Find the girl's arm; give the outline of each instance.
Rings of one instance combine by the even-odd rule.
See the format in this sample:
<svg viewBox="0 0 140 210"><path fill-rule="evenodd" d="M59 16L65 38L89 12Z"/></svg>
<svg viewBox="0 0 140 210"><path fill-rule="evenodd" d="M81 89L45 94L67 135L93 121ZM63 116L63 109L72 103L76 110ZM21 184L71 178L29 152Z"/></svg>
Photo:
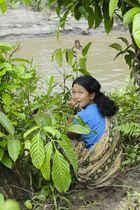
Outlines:
<svg viewBox="0 0 140 210"><path fill-rule="evenodd" d="M73 132L67 132L67 136L71 139L75 139L80 135ZM68 120L68 125L72 123L74 118L73 117L69 117Z"/></svg>

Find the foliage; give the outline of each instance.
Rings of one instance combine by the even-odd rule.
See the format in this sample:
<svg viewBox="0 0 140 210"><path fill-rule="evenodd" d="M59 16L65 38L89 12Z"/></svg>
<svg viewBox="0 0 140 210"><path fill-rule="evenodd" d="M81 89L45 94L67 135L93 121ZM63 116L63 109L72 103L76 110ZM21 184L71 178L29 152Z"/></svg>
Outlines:
<svg viewBox="0 0 140 210"><path fill-rule="evenodd" d="M113 26L113 18L114 14L123 19L124 26L125 25L133 24L133 28L135 29L133 35L135 41L138 47L140 47L139 43L140 41L139 33L140 22L135 20L138 19L138 18L140 10L140 5L139 1L135 0L132 2L133 1L128 1L122 0L124 1L118 0L108 0L98 1L100 0L84 2L71 0L72 1L65 1L49 0L49 4L51 5L53 4L57 4L56 11L56 12L60 18L60 27L64 27L67 17L71 14L73 15L76 20L78 20L82 18L83 17L87 20L89 28L90 27L92 27L97 28L101 23L103 20L106 32L109 33Z"/></svg>
<svg viewBox="0 0 140 210"><path fill-rule="evenodd" d="M140 107L139 94L139 87L137 86L133 86L132 81L124 88L123 88L118 92L112 92L111 96L118 104L120 109L119 110L119 114L117 115L118 121L118 129L120 130L121 134L121 142L123 147L124 153L124 160L121 167L125 168L126 166L130 166L135 164L139 162L140 158L140 146L139 139L140 135L139 120Z"/></svg>
<svg viewBox="0 0 140 210"><path fill-rule="evenodd" d="M30 105L30 101L31 93L33 93L36 87L36 83L37 79L35 75L35 70L29 60L17 58L12 58L13 54L19 50L19 44L15 46L5 43L0 43L0 80L1 84L0 91L0 125L1 129L0 136L1 139L0 144L0 159L3 164L8 167L12 168L13 161L15 162L23 146L23 139L22 135L21 135L26 127L26 119L30 116L31 112Z"/></svg>
<svg viewBox="0 0 140 210"><path fill-rule="evenodd" d="M67 119L70 114L73 114L72 111L68 112L67 101L69 99L70 93L69 89L66 84L66 80L73 77L72 73L73 73L77 66L83 67L83 71L87 73L86 68L86 57L91 43L82 48L81 53L83 57L79 59L76 55L75 48L62 50L62 49L56 50L53 55L53 60L58 67L62 66L62 60L65 58L66 63L72 66L69 75L67 73L65 68L63 73L64 83L59 86L63 88L59 93L54 91L57 84L53 76L47 78L46 84L47 90L42 93L38 92L37 84L38 80L33 64L28 60L15 57L15 53L19 50L20 46L19 45L15 46L5 43L0 43L0 79L1 83L0 92L0 125L1 129L0 136L0 160L2 164L11 169L14 163L21 155L24 160L26 156L30 156L33 166L39 170L43 177L39 176L42 183L45 179L47 183L51 183L60 192L66 192L70 185L72 177L71 176L71 171L77 172L77 158L71 142L66 133L73 130L78 133L88 133L89 129L84 127L82 123L78 128L77 125L67 125ZM78 69L76 73L78 74L78 70L82 71ZM82 58L85 60L81 61Z"/></svg>
<svg viewBox="0 0 140 210"><path fill-rule="evenodd" d="M0 193L0 210L20 210L20 206L19 205L15 200L9 199L5 201L4 202L4 198L3 194Z"/></svg>

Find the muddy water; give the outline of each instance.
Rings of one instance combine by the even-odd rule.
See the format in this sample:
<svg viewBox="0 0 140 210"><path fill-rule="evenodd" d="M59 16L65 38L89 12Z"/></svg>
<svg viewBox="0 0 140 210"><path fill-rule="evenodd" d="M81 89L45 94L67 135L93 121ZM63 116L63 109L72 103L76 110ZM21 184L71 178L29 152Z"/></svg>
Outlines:
<svg viewBox="0 0 140 210"><path fill-rule="evenodd" d="M67 35L61 35L58 40L55 35L48 36L43 38L36 38L21 40L22 47L19 54L20 56L28 58L33 58L35 64L37 64L37 71L40 77L44 79L49 75L55 75L56 80L60 81L62 79L60 73L56 69L55 65L52 63L51 58L53 51L58 48L68 48L72 47L75 39L79 39L83 46L92 41L92 45L89 51L89 54L87 64L88 69L92 74L94 76L100 81L105 90L117 88L118 89L126 83L126 79L129 75L129 71L128 67L125 62L121 56L114 61L115 54L116 56L117 51L109 47L110 43L116 42L121 43L121 41L117 40L117 37L122 36L128 38L127 32L118 32L114 31L107 36L105 33L95 33L91 35L78 35L70 33Z"/></svg>

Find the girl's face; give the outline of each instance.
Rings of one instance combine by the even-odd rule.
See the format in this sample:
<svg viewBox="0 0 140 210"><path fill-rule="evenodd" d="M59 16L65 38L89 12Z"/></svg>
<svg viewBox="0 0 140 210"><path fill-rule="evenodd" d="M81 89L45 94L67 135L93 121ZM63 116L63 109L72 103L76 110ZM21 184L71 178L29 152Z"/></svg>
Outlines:
<svg viewBox="0 0 140 210"><path fill-rule="evenodd" d="M94 93L89 93L83 86L76 84L74 84L72 88L72 99L78 103L79 104L79 108L82 108L89 104L90 104L92 98L93 99L95 95Z"/></svg>

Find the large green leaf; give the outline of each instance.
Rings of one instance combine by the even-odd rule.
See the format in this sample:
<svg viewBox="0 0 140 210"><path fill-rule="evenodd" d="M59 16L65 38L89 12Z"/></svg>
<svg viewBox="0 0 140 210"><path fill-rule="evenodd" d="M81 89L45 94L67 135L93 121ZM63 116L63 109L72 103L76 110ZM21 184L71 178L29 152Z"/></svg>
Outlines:
<svg viewBox="0 0 140 210"><path fill-rule="evenodd" d="M40 126L36 126L32 128L31 128L24 133L23 137L25 138L34 131L38 129L39 127Z"/></svg>
<svg viewBox="0 0 140 210"><path fill-rule="evenodd" d="M72 124L68 126L67 129L68 132L73 132L79 134L89 134L90 133L90 129L86 127L79 124Z"/></svg>
<svg viewBox="0 0 140 210"><path fill-rule="evenodd" d="M30 152L33 164L36 168L40 169L44 161L45 155L45 150L43 140L42 141L41 137L39 133L32 139L31 144Z"/></svg>
<svg viewBox="0 0 140 210"><path fill-rule="evenodd" d="M123 21L124 25L128 25L132 23L134 17L139 11L140 13L140 7L135 7L129 10L128 11L123 17Z"/></svg>
<svg viewBox="0 0 140 210"><path fill-rule="evenodd" d="M12 161L5 153L4 156L2 160L1 159L2 164L6 166L8 168L12 169L13 162Z"/></svg>
<svg viewBox="0 0 140 210"><path fill-rule="evenodd" d="M112 43L109 47L111 47L117 50L118 51L122 51L122 46L120 44L116 43Z"/></svg>
<svg viewBox="0 0 140 210"><path fill-rule="evenodd" d="M133 29L132 30L134 39L138 47L140 48L140 12L138 13L134 16L133 23Z"/></svg>
<svg viewBox="0 0 140 210"><path fill-rule="evenodd" d="M0 110L0 122L5 129L11 134L14 135L14 128L11 122L7 116L2 112Z"/></svg>
<svg viewBox="0 0 140 210"><path fill-rule="evenodd" d="M93 27L93 26L95 19L95 14L93 10L93 8L89 7L87 13L88 11L88 24L89 28Z"/></svg>
<svg viewBox="0 0 140 210"><path fill-rule="evenodd" d="M105 15L104 18L104 22L105 30L107 34L111 31L113 24L113 19L110 19L108 15Z"/></svg>
<svg viewBox="0 0 140 210"><path fill-rule="evenodd" d="M20 210L20 207L18 203L14 200L8 199L10 200L6 200L4 204L3 210Z"/></svg>
<svg viewBox="0 0 140 210"><path fill-rule="evenodd" d="M127 39L123 37L118 37L118 39L119 39L126 44L127 48L129 45L129 43Z"/></svg>
<svg viewBox="0 0 140 210"><path fill-rule="evenodd" d="M86 56L92 43L93 42L89 42L82 50L82 55L85 56Z"/></svg>
<svg viewBox="0 0 140 210"><path fill-rule="evenodd" d="M5 105L8 106L10 105L12 100L10 95L7 93L6 93L2 95L2 100Z"/></svg>
<svg viewBox="0 0 140 210"><path fill-rule="evenodd" d="M109 13L110 19L112 19L114 12L115 9L118 3L118 0L110 0L109 5Z"/></svg>
<svg viewBox="0 0 140 210"><path fill-rule="evenodd" d="M50 133L54 136L56 136L59 140L60 136L60 132L56 129L51 126L46 126L42 128L44 129L42 130L46 130L45 131Z"/></svg>
<svg viewBox="0 0 140 210"><path fill-rule="evenodd" d="M55 154L54 155L52 171L52 177L54 184L56 188L59 192L66 192L68 189L70 185L71 179L69 164L68 163L64 158L60 152L56 150Z"/></svg>
<svg viewBox="0 0 140 210"><path fill-rule="evenodd" d="M9 51L13 49L13 47L11 44L4 42L0 42L0 50L4 51L6 51L4 52Z"/></svg>
<svg viewBox="0 0 140 210"><path fill-rule="evenodd" d="M13 161L16 161L17 157L18 158L21 147L20 141L16 139L12 138L10 138L12 139L8 138L8 143L7 148L8 146L8 151L9 155Z"/></svg>
<svg viewBox="0 0 140 210"><path fill-rule="evenodd" d="M0 146L0 162L2 160L4 153L4 148L1 148Z"/></svg>
<svg viewBox="0 0 140 210"><path fill-rule="evenodd" d="M43 176L46 180L50 180L50 162L53 146L52 148L52 144L50 141L47 145L46 143L45 150L45 159L43 164L41 168L41 171Z"/></svg>
<svg viewBox="0 0 140 210"><path fill-rule="evenodd" d="M61 48L57 49L53 54L52 57L52 61L54 61L54 58L55 60L59 67L60 65L61 67L63 60L63 56L62 49Z"/></svg>
<svg viewBox="0 0 140 210"><path fill-rule="evenodd" d="M65 154L69 160L71 164L72 165L75 172L77 172L78 167L78 163L75 151L74 151L71 141L66 135L62 134L61 133L61 137L62 141L58 141L61 146L63 149L65 153Z"/></svg>
<svg viewBox="0 0 140 210"><path fill-rule="evenodd" d="M3 210L4 202L4 197L2 193L0 193L0 210Z"/></svg>

